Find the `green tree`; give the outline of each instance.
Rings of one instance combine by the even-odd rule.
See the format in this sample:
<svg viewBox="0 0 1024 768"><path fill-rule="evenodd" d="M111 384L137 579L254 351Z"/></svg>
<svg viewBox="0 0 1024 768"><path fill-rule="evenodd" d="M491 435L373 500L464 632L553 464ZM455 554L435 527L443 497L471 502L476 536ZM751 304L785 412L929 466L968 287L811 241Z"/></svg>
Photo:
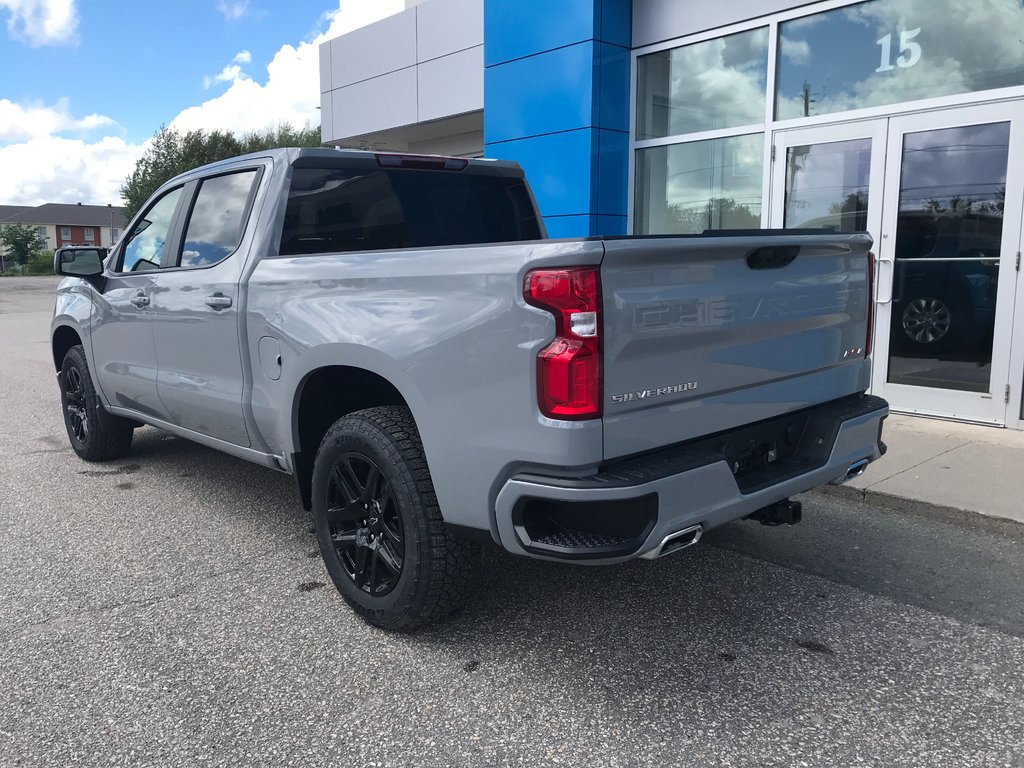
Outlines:
<svg viewBox="0 0 1024 768"><path fill-rule="evenodd" d="M5 258L13 261L19 265L25 265L34 254L46 248L46 239L38 236L35 227L27 225L16 224L0 225L0 246L4 247L6 251Z"/></svg>
<svg viewBox="0 0 1024 768"><path fill-rule="evenodd" d="M285 123L262 131L246 133L240 137L230 132L196 130L183 132L164 126L154 135L150 145L120 189L124 203L126 220L130 220L155 191L164 183L175 176L205 164L252 152L281 147L321 147L320 127L295 128Z"/></svg>

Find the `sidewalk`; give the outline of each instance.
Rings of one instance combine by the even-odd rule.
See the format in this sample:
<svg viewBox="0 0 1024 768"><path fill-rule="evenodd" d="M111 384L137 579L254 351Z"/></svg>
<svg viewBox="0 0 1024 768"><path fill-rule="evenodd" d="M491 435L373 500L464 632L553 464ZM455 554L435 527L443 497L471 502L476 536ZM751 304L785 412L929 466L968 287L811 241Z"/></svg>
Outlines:
<svg viewBox="0 0 1024 768"><path fill-rule="evenodd" d="M841 487L830 487L828 491L895 508L924 507L928 511L948 512L960 510L1024 523L1024 432L917 417L892 415L885 422L883 437L889 450L883 458L869 467L865 475Z"/></svg>

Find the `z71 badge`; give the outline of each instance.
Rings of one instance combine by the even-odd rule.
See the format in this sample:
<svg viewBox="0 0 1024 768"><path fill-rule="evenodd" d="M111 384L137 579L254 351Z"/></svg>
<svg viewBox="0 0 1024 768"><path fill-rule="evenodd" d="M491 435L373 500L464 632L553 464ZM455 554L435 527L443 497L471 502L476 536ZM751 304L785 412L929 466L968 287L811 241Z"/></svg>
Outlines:
<svg viewBox="0 0 1024 768"><path fill-rule="evenodd" d="M611 396L612 403L617 404L653 398L692 391L697 389L697 382L687 382L654 389L624 393Z"/></svg>

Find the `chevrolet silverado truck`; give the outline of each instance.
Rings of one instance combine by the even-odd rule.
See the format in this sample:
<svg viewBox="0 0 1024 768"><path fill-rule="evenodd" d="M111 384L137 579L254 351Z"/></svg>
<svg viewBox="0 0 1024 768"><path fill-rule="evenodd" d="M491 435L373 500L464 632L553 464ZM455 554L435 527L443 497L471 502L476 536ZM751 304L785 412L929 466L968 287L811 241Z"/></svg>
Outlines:
<svg viewBox="0 0 1024 768"><path fill-rule="evenodd" d="M620 237L549 240L521 168L510 162L319 149L285 149L239 157L190 171L161 186L110 251L62 248L54 257L60 282L52 326L52 350L67 431L73 450L85 461L115 460L129 452L134 430L145 424L295 477L301 501L311 512L326 570L344 599L367 621L387 629L408 630L449 614L464 600L484 541L521 556L596 565L660 557L695 544L703 532L743 517L771 524L796 522L801 509L793 494L855 476L885 451L880 432L888 404L865 393L869 384L873 270L869 236L808 231L737 231L688 236Z"/></svg>

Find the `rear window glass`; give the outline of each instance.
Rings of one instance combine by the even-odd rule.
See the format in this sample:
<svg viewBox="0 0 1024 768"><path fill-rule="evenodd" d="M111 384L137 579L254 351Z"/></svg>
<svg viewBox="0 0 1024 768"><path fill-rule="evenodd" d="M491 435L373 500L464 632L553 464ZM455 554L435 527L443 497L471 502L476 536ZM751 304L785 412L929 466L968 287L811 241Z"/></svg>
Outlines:
<svg viewBox="0 0 1024 768"><path fill-rule="evenodd" d="M529 240L540 238L538 223L523 180L439 171L405 170L357 170L294 168L279 253L286 255Z"/></svg>

